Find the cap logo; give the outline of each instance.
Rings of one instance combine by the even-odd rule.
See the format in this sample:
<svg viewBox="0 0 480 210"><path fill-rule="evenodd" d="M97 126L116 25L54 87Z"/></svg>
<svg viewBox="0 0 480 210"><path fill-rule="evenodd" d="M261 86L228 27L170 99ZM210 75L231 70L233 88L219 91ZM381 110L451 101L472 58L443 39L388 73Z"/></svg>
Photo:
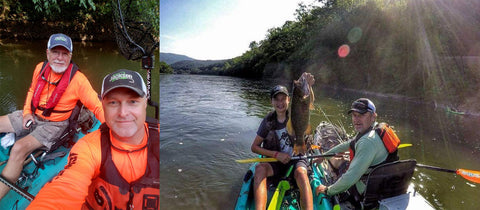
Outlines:
<svg viewBox="0 0 480 210"><path fill-rule="evenodd" d="M58 40L66 42L67 41L65 37L61 36L59 36L54 38L56 39L54 40L58 41Z"/></svg>
<svg viewBox="0 0 480 210"><path fill-rule="evenodd" d="M131 74L127 74L124 72L120 72L115 74L110 77L110 82L114 82L118 80L131 80L128 82L133 83L134 83L134 80L132 75Z"/></svg>

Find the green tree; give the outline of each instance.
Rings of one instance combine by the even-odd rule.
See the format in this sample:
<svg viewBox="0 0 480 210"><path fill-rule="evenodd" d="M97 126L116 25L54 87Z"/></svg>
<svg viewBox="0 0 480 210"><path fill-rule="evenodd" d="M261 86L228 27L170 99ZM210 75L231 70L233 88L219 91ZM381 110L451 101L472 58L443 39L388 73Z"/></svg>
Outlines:
<svg viewBox="0 0 480 210"><path fill-rule="evenodd" d="M171 74L173 74L173 68L164 62L162 60L160 63L159 70L160 68L160 73Z"/></svg>

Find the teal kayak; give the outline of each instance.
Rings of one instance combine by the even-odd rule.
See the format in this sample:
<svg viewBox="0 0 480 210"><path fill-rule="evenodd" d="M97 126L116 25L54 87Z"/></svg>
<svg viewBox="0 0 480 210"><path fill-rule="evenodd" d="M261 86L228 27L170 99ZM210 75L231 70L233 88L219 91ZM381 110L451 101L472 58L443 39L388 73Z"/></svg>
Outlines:
<svg viewBox="0 0 480 210"><path fill-rule="evenodd" d="M255 170L256 162L250 166L242 182L242 187L239 194L235 208L236 210L255 209L255 206L253 190L253 182ZM316 187L323 183L324 183L325 179L323 169L316 164L312 164L312 172L310 176L310 182L313 194L314 210L322 210L333 209L332 204L329 198L322 194L315 195L315 191ZM298 188L294 188L286 191L283 201L281 202L280 209L290 209L288 210L300 209L300 194ZM274 184L269 184L268 188L268 199L267 206L270 205L270 201L275 191L277 186ZM293 183L290 183L290 187L294 185Z"/></svg>
<svg viewBox="0 0 480 210"><path fill-rule="evenodd" d="M29 157L26 161L22 173L18 181L14 184L22 191L34 196L39 192L41 188L61 171L68 162L68 157L71 147L60 146L55 150L43 157L44 161L41 168ZM14 190L10 190L2 200L0 200L0 205L1 209L26 209L30 202L30 200ZM10 146L6 148L0 147L0 171L2 171L5 166L5 164L9 157ZM94 119L93 125L87 132L91 132L98 129L101 123L96 119ZM77 141L85 135L81 132L76 132L73 138L73 142ZM38 159L42 159L41 155ZM36 154L42 153L40 152Z"/></svg>

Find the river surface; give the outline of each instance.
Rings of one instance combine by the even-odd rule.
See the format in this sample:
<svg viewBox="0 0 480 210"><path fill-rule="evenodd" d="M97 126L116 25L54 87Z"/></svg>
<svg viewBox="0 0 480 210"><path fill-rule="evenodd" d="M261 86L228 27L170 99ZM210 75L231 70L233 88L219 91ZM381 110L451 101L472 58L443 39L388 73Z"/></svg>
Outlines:
<svg viewBox="0 0 480 210"><path fill-rule="evenodd" d="M241 186L241 181L249 165L236 163L235 160L256 157L249 149L262 119L271 109L268 90L276 83L269 81L260 81L218 76L182 75L160 75L160 120L161 124L160 143L160 187L161 209L233 209ZM315 109L311 115L311 123L314 128L322 121L330 121L337 124L342 124L349 133L353 133L350 117L346 113L352 101L360 97L369 97L376 104L379 116L378 121L384 121L394 126L403 143L413 143L412 147L400 149L399 154L402 159L416 159L418 163L452 169L462 168L476 170L480 170L480 152L479 127L480 119L476 118L448 113L431 105L409 100L364 93L316 87ZM468 181L454 174L423 169L416 169L413 179L415 189L437 209L478 209L479 185Z"/></svg>

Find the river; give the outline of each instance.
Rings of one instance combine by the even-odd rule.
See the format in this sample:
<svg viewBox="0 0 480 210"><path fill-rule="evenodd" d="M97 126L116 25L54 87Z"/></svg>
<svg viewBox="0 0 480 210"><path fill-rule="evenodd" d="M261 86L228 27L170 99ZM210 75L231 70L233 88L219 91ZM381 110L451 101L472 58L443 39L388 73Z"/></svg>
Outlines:
<svg viewBox="0 0 480 210"><path fill-rule="evenodd" d="M271 81L261 81L219 76L181 75L160 75L160 120L161 124L160 143L160 191L161 209L233 209L241 184L241 180L249 165L236 163L235 160L255 157L250 148L257 129L264 115L271 110L268 91L275 83ZM316 96L315 105L316 109L311 113L311 124L315 127L322 121L329 121L343 125L349 134L353 132L350 118L346 113L352 101L360 97L369 97L376 104L379 116L378 121L384 121L394 126L403 143L413 143L412 147L400 149L399 154L402 159L415 159L420 163L452 169L462 168L476 170L480 170L480 144L478 127L480 120L476 117L470 117L448 113L431 105L395 97L387 97L383 95L316 87L315 92ZM416 169L413 179L415 189L437 209L476 209L480 192L479 186L454 174L423 169Z"/></svg>

